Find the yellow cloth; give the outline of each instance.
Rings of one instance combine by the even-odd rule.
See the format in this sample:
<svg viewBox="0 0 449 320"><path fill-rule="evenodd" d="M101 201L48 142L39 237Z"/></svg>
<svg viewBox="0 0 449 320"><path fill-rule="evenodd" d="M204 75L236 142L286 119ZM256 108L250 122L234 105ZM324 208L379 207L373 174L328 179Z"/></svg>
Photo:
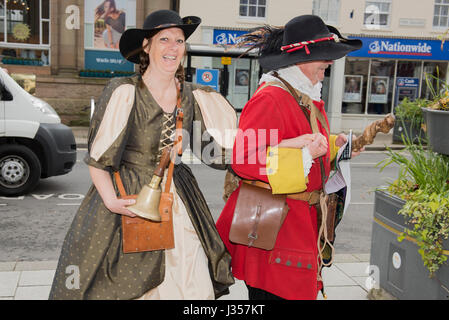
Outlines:
<svg viewBox="0 0 449 320"><path fill-rule="evenodd" d="M267 175L273 194L297 193L305 191L307 188L308 179L304 176L304 172L302 154L302 149L288 148L268 147L267 152L267 161L266 165L267 171Z"/></svg>
<svg viewBox="0 0 449 320"><path fill-rule="evenodd" d="M330 151L330 161L332 162L335 158L338 152L339 148L335 143L337 138L337 135L330 135L329 139Z"/></svg>

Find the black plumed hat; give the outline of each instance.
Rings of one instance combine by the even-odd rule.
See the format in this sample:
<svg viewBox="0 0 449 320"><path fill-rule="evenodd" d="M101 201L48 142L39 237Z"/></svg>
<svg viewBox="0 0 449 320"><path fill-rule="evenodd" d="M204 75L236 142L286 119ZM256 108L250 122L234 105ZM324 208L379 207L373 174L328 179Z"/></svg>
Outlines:
<svg viewBox="0 0 449 320"><path fill-rule="evenodd" d="M274 70L297 63L324 60L336 60L346 55L350 52L360 49L362 45L361 41L357 39L345 39L336 28L325 24L320 17L313 15L302 15L292 19L283 27L275 27L265 26L254 31L246 35L242 36L243 40L240 44L249 44L253 46L249 49L259 48L259 62L263 69L268 70Z"/></svg>

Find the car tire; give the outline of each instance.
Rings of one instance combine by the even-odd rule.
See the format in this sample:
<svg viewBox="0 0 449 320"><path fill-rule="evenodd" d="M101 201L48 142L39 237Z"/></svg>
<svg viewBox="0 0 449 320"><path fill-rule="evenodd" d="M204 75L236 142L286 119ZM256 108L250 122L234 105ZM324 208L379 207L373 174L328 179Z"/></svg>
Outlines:
<svg viewBox="0 0 449 320"><path fill-rule="evenodd" d="M28 147L21 145L6 144L0 146L0 195L10 197L23 195L28 193L36 187L39 181L41 174L41 165L39 160L35 153Z"/></svg>

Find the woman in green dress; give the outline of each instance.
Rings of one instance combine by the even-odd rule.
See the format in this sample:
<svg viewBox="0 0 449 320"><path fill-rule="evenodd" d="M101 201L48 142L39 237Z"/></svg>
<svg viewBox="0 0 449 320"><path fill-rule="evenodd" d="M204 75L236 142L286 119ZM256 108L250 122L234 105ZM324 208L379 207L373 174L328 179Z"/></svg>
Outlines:
<svg viewBox="0 0 449 320"><path fill-rule="evenodd" d="M174 195L173 211L174 249L129 253L123 253L121 215L135 216L127 207L135 201L120 199L113 173L118 171L127 194L138 194L142 187L149 183L165 148L173 145L175 126L177 95L180 91L183 113L184 147L190 142L193 151L200 152L210 145L201 140L199 149L195 147L193 129L200 128L201 134L211 128L212 144L222 140L217 132L235 128L237 120L234 109L217 93L209 88L184 82L181 62L186 50L185 41L200 24L199 17L186 17L181 19L175 11L159 10L149 15L145 20L143 28L126 30L120 41L120 51L127 60L140 65L140 74L132 77L111 79L97 103L89 132L87 162L93 183L78 211L65 239L50 294L50 299L215 299L230 292L228 287L234 283L230 268L230 256L216 231L214 221L204 198L189 168L181 162L175 166L171 191ZM209 165L219 169L226 169L225 161L207 161ZM220 150L229 147L228 143L213 149ZM224 153L219 152L215 156L221 160Z"/></svg>

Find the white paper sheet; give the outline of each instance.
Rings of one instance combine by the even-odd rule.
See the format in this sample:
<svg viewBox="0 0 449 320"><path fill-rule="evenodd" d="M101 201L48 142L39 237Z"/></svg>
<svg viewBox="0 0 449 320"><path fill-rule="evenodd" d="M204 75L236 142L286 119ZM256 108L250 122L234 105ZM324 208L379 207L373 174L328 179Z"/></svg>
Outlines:
<svg viewBox="0 0 449 320"><path fill-rule="evenodd" d="M350 201L351 189L350 160L341 160L337 161L336 170L331 175L331 176L326 183L324 189L327 194L333 193L338 191L345 187L347 187L345 200L344 213L349 205ZM338 152L336 156L339 160L347 143L341 147Z"/></svg>

